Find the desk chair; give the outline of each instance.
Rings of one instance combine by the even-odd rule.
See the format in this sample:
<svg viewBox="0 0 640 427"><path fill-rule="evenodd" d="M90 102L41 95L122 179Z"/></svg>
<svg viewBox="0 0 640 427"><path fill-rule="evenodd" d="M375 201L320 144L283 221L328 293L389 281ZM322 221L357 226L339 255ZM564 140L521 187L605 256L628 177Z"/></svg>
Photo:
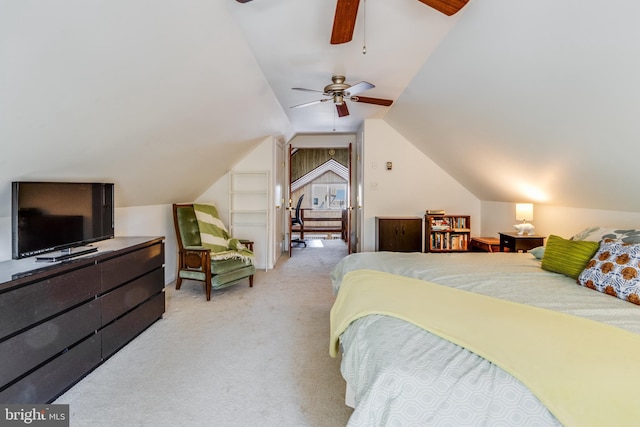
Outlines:
<svg viewBox="0 0 640 427"><path fill-rule="evenodd" d="M306 242L303 238L304 234L304 228L303 221L301 215L301 204L304 197L303 193L298 200L295 211L295 216L291 218L291 229L295 225L299 225L300 231L300 238L296 239L291 239L291 243L303 244L305 248L307 246Z"/></svg>

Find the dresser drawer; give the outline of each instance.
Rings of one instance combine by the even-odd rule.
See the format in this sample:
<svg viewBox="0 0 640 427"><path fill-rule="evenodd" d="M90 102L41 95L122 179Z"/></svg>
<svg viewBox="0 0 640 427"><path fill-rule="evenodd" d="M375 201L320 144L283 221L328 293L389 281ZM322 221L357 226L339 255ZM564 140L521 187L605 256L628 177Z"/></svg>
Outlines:
<svg viewBox="0 0 640 427"><path fill-rule="evenodd" d="M161 242L151 246L137 250L126 255L108 260L101 264L102 270L102 292L106 292L131 280L163 266L164 262L164 246Z"/></svg>
<svg viewBox="0 0 640 427"><path fill-rule="evenodd" d="M57 314L83 302L93 299L100 289L99 270L96 264L37 282L0 294L0 340L27 327Z"/></svg>

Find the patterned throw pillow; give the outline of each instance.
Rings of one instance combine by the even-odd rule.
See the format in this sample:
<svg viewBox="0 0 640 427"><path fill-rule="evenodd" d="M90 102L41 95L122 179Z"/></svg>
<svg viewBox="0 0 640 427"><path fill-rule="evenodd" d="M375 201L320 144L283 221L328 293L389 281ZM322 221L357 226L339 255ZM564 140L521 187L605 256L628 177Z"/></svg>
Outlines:
<svg viewBox="0 0 640 427"><path fill-rule="evenodd" d="M619 240L625 243L633 244L640 243L640 230L634 229L606 228L597 226L585 229L571 237L570 240L591 241L601 241L606 239L611 240Z"/></svg>
<svg viewBox="0 0 640 427"><path fill-rule="evenodd" d="M599 249L578 278L578 284L619 298L640 305L640 244L627 244L617 241L602 241Z"/></svg>
<svg viewBox="0 0 640 427"><path fill-rule="evenodd" d="M577 241L567 240L555 235L550 235L547 242L541 264L541 268L545 270L563 274L574 279L578 277L594 254L598 250L599 242L583 241Z"/></svg>

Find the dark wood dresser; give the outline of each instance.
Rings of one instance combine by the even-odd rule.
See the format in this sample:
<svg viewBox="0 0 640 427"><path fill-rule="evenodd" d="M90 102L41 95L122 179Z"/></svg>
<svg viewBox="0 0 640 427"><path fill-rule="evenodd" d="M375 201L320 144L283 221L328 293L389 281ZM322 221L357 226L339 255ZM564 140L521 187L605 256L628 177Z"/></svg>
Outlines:
<svg viewBox="0 0 640 427"><path fill-rule="evenodd" d="M36 263L33 258L0 262L0 390L0 403L49 403L69 388L162 316L165 309L164 282L164 237L118 237L94 244L99 250L95 253L53 264Z"/></svg>

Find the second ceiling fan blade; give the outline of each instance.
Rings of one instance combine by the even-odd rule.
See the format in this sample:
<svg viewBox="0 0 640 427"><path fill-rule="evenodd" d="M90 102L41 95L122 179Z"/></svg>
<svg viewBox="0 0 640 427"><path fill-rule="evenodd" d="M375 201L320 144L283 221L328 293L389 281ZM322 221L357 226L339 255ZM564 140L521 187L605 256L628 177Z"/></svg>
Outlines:
<svg viewBox="0 0 640 427"><path fill-rule="evenodd" d="M364 81L363 81L351 86L346 91L350 93L348 94L354 95L373 88L375 87L374 85L368 82Z"/></svg>
<svg viewBox="0 0 640 427"><path fill-rule="evenodd" d="M391 100L378 98L366 97L359 96L355 96L350 98L351 101L356 102L372 104L384 106L389 106L394 102Z"/></svg>
<svg viewBox="0 0 640 427"><path fill-rule="evenodd" d="M348 108L346 104L346 103L343 102L342 104L336 104L336 107L339 118L340 117L348 116L349 114Z"/></svg>
<svg viewBox="0 0 640 427"><path fill-rule="evenodd" d="M421 2L433 8L446 15L450 16L456 13L463 7L467 4L468 0L418 0Z"/></svg>
<svg viewBox="0 0 640 427"><path fill-rule="evenodd" d="M359 0L337 0L336 10L330 44L339 44L348 42L352 40L357 14L359 4Z"/></svg>

